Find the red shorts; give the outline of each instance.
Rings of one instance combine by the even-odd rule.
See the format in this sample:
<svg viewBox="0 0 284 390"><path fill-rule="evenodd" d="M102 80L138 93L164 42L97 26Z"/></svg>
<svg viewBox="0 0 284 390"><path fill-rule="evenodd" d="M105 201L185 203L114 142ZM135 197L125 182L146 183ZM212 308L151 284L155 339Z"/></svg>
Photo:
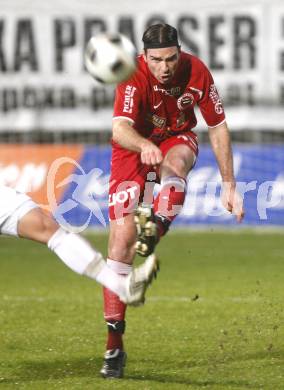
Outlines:
<svg viewBox="0 0 284 390"><path fill-rule="evenodd" d="M139 202L151 203L153 198L153 191L154 183L159 182L158 169L152 166L146 165L141 163L140 153L130 151L114 145L112 153L111 168L111 173L109 191L109 218L112 220L117 220L131 213L136 209ZM169 137L158 144L158 145L164 157L173 146L181 144L187 145L194 153L197 158L198 152L198 146L196 133L189 131L178 135Z"/></svg>

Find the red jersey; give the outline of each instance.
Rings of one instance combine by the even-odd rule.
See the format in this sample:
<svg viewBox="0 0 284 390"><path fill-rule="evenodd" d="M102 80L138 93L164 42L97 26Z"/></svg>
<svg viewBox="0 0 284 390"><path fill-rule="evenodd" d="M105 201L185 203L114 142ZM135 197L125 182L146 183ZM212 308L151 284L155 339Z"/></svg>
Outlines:
<svg viewBox="0 0 284 390"><path fill-rule="evenodd" d="M114 107L114 118L125 118L130 119L135 129L142 135L155 141L162 140L172 135L176 135L190 130L196 126L197 122L193 107L197 104L208 126L213 127L224 122L225 116L221 101L214 83L213 77L208 69L201 60L194 56L185 52L181 52L177 69L173 78L169 84L160 84L150 71L142 55L138 56L138 60L137 69L131 78L117 86Z"/></svg>

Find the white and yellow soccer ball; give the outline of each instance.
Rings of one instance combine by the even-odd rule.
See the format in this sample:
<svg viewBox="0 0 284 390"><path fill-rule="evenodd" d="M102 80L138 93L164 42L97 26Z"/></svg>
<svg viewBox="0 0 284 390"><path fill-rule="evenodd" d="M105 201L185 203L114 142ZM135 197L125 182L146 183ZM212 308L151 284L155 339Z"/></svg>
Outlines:
<svg viewBox="0 0 284 390"><path fill-rule="evenodd" d="M101 33L91 38L86 46L85 55L85 65L88 71L94 79L101 83L108 84L115 84L128 79L136 69L136 49L132 42L127 37L122 34Z"/></svg>

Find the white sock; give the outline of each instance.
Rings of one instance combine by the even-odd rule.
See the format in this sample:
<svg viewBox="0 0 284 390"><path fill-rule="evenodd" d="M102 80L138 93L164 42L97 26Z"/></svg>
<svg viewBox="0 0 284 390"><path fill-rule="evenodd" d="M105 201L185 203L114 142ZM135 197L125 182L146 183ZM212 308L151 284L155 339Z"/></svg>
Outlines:
<svg viewBox="0 0 284 390"><path fill-rule="evenodd" d="M112 260L108 258L105 266L100 272L97 276L99 282L114 292L119 296L125 296L126 291L125 276L129 274L132 270L132 266L121 262Z"/></svg>
<svg viewBox="0 0 284 390"><path fill-rule="evenodd" d="M132 265L118 261L113 260L109 258L107 258L107 264L112 270L118 274L123 275L128 275L132 270Z"/></svg>
<svg viewBox="0 0 284 390"><path fill-rule="evenodd" d="M125 293L125 277L120 275L107 265L100 252L96 251L84 238L76 234L68 232L61 228L59 228L48 241L47 246L52 251L71 269L78 274L84 275L96 280L101 284L108 288L119 296ZM128 272L123 272L128 274L131 270Z"/></svg>
<svg viewBox="0 0 284 390"><path fill-rule="evenodd" d="M105 287L107 288L116 294L120 297L126 295L126 280L125 276L119 275L106 264L105 265L97 275L97 281Z"/></svg>
<svg viewBox="0 0 284 390"><path fill-rule="evenodd" d="M106 265L100 272L97 276L97 279L100 283L114 292L119 296L125 296L126 292L125 276L121 275L127 275L132 271L132 266L121 262L112 260L108 258Z"/></svg>
<svg viewBox="0 0 284 390"><path fill-rule="evenodd" d="M82 237L76 234L68 232L61 228L59 228L53 235L49 240L47 244L48 248L52 251L70 268L77 273L84 274L86 270L89 266L93 265L93 274L96 270L98 273L105 263L102 256L99 252L95 251L89 243Z"/></svg>

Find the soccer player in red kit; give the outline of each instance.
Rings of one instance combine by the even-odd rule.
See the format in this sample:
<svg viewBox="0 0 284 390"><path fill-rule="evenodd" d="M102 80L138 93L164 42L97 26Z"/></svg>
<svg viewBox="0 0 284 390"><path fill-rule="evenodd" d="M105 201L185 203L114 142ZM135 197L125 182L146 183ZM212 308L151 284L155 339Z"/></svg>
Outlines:
<svg viewBox="0 0 284 390"><path fill-rule="evenodd" d="M176 29L168 24L157 24L149 27L143 34L144 53L138 57L137 70L131 78L117 86L114 106L111 172L109 199L110 229L108 262L118 274L130 273L135 251L145 256L152 252L160 237L164 235L184 203L187 185L186 179L196 160L198 153L197 135L192 131L197 122L193 107L198 106L208 126L210 141L217 160L223 183L223 191L222 200L225 208L236 215L237 220L241 221L244 215L242 201L237 192L233 169L233 161L229 133L222 104L210 72L199 58L181 51ZM104 288L104 314L108 327L108 335L104 365L100 373L105 377L122 377L126 358L122 339L125 328L125 316L126 306L115 294ZM155 181L160 182L160 193L153 201L153 185ZM136 232L135 220L138 228Z"/></svg>

